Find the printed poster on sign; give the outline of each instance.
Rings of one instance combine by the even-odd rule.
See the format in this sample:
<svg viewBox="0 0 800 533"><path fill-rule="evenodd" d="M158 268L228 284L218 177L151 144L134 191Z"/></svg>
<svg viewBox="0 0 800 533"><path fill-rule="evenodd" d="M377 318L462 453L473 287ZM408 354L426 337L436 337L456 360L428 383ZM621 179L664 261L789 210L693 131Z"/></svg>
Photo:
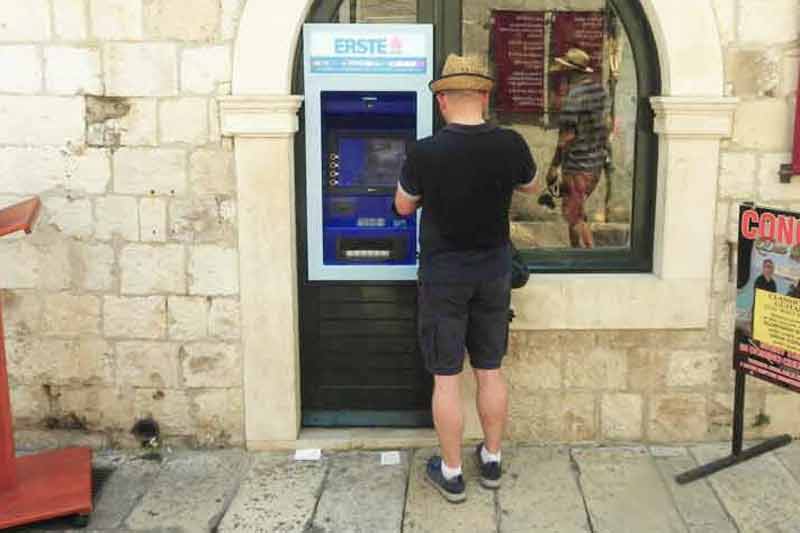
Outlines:
<svg viewBox="0 0 800 533"><path fill-rule="evenodd" d="M800 393L800 213L757 207L746 203L739 210L739 242L734 355L734 367L750 375Z"/></svg>

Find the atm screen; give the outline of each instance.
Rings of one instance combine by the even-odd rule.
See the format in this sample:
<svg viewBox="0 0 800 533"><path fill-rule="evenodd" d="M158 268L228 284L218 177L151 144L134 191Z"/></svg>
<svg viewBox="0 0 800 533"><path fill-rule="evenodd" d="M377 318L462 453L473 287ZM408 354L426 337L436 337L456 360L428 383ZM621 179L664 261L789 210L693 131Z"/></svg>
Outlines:
<svg viewBox="0 0 800 533"><path fill-rule="evenodd" d="M405 158L408 139L404 136L366 135L343 135L338 137L339 174L337 187L355 187L394 188L400 176Z"/></svg>

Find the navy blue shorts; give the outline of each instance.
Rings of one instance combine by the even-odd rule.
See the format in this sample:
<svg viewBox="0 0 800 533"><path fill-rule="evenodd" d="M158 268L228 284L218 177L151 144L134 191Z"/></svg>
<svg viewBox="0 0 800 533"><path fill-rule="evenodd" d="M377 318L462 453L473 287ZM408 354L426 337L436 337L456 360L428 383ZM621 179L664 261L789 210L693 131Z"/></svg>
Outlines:
<svg viewBox="0 0 800 533"><path fill-rule="evenodd" d="M509 275L494 280L460 284L420 282L418 291L419 319L418 330L420 346L427 370L435 375L458 375L463 369L465 351L469 354L471 366L477 369L499 369L508 344L511 279Z"/></svg>

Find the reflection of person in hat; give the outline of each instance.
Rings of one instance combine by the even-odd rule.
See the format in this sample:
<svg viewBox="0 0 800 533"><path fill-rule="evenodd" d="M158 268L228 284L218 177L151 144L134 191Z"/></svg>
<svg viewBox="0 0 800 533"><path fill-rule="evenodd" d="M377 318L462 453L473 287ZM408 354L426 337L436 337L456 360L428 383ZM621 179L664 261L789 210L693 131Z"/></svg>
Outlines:
<svg viewBox="0 0 800 533"><path fill-rule="evenodd" d="M558 145L547 175L547 184L551 194L562 196L562 213L569 226L569 236L572 247L590 248L595 246L585 211L585 202L598 185L601 173L606 163L608 135L606 106L607 102L606 92L590 66L590 55L581 49L572 48L565 55L555 58L550 68L551 72L563 72L567 78L568 90L561 107L559 118L559 134Z"/></svg>
<svg viewBox="0 0 800 533"><path fill-rule="evenodd" d="M484 119L494 81L478 59L451 55L447 60L441 77L429 84L447 126L433 136L419 141L409 148L395 198L395 210L402 215L410 215L422 206L419 278L419 342L427 369L434 375L433 416L442 451L441 456L430 457L426 469L427 478L449 502L465 500L465 487L461 472L463 420L460 376L467 351L478 383L478 404L485 439L476 452L483 486L499 488L501 472L501 441L507 414L507 388L501 372L501 363L506 351L510 301L511 255L509 228L510 203L513 191L534 192L535 163L527 144L518 133L486 123Z"/></svg>

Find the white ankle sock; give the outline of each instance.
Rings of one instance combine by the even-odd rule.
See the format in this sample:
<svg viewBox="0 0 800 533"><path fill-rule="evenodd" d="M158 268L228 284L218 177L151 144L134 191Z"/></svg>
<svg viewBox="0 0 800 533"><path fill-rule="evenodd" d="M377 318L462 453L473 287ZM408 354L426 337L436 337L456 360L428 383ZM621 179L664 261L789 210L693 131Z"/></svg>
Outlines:
<svg viewBox="0 0 800 533"><path fill-rule="evenodd" d="M456 468L452 468L446 465L446 464L442 459L441 466L441 470L443 475L445 479L449 481L453 479L462 474L462 467L460 466Z"/></svg>
<svg viewBox="0 0 800 533"><path fill-rule="evenodd" d="M496 454L489 453L485 445L481 446L481 459L483 463L494 462L501 462L501 450L498 450Z"/></svg>

